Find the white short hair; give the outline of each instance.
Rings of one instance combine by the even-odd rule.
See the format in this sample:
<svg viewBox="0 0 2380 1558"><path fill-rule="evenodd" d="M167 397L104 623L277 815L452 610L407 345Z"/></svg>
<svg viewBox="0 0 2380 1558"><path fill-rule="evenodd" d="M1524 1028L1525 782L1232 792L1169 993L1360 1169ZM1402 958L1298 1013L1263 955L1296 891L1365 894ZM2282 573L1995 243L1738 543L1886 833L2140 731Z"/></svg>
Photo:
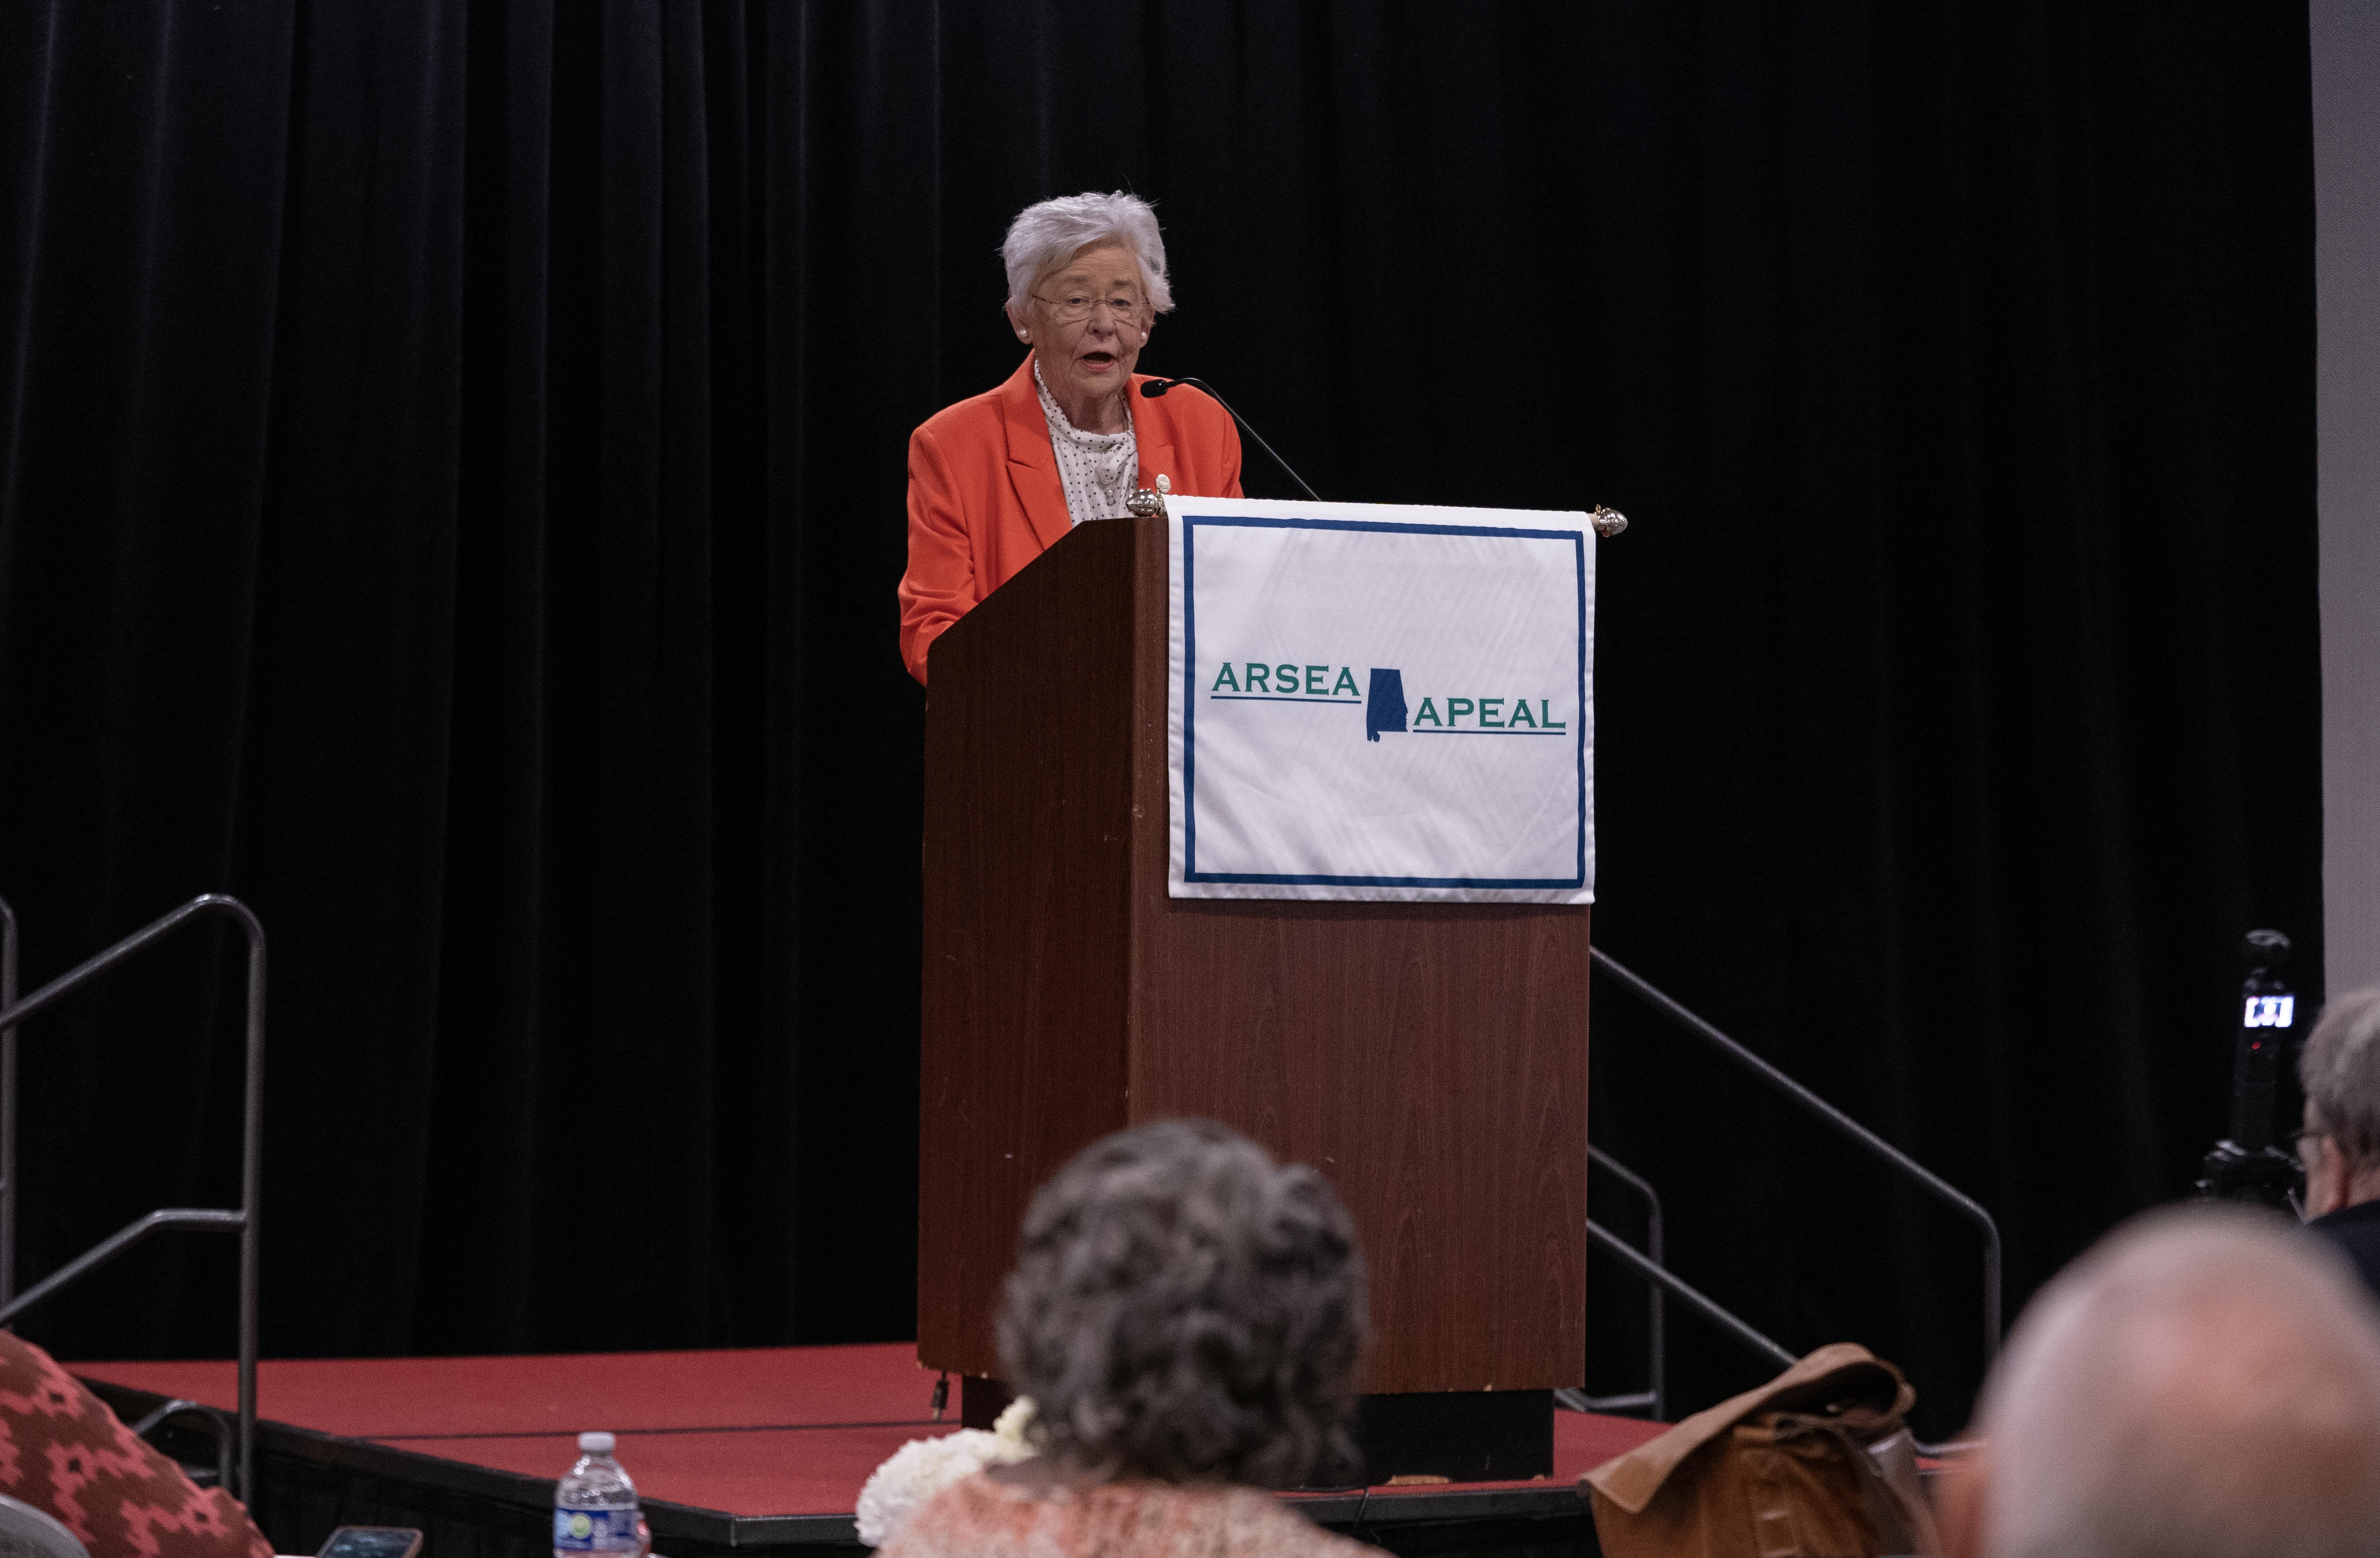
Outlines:
<svg viewBox="0 0 2380 1558"><path fill-rule="evenodd" d="M2380 1552L2380 1315L2347 1264L2323 1241L2270 1214L2201 1207L2151 1212L2113 1234L2045 1288L2021 1320L1985 1392L1981 1418L1989 1443L1984 1521L1989 1558L2359 1558Z"/></svg>
<svg viewBox="0 0 2380 1558"><path fill-rule="evenodd" d="M1089 247L1119 243L1134 251L1143 274L1144 287L1153 310L1162 314L1172 308L1164 248L1156 215L1149 202L1129 193L1121 191L1053 198L1027 207L1012 221L1002 249L1009 288L1008 307L1021 314L1036 282Z"/></svg>

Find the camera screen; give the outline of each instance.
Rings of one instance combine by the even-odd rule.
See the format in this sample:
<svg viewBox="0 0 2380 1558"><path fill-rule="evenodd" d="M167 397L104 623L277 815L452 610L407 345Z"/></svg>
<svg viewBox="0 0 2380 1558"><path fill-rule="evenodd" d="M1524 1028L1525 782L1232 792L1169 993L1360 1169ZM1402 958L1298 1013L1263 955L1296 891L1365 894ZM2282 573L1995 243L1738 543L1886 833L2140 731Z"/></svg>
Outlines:
<svg viewBox="0 0 2380 1558"><path fill-rule="evenodd" d="M2245 998L2245 1007L2242 1024L2248 1028L2289 1028L2292 1025L2294 1000L2293 995L2252 995Z"/></svg>
<svg viewBox="0 0 2380 1558"><path fill-rule="evenodd" d="M404 1558L419 1538L419 1533L410 1528L346 1528L336 1532L321 1552L320 1558Z"/></svg>

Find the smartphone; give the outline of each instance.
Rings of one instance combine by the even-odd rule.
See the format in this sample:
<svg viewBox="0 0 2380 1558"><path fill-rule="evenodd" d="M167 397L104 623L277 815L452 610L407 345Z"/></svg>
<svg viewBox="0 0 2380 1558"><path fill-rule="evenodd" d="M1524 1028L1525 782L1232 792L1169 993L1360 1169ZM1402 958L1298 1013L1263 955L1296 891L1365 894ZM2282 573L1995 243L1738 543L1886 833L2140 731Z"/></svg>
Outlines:
<svg viewBox="0 0 2380 1558"><path fill-rule="evenodd" d="M334 1530L319 1551L317 1558L419 1558L424 1543L423 1532L415 1528L353 1526L343 1526Z"/></svg>

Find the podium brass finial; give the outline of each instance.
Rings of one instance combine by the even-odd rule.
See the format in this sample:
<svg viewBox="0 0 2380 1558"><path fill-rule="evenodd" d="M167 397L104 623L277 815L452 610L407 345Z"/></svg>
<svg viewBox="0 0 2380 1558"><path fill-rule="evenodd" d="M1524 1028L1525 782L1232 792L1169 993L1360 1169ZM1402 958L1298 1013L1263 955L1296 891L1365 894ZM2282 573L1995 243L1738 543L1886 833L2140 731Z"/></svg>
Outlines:
<svg viewBox="0 0 2380 1558"><path fill-rule="evenodd" d="M1145 488L1134 490L1126 498L1124 505L1128 514L1136 517L1149 517L1164 512L1163 497L1160 492Z"/></svg>
<svg viewBox="0 0 2380 1558"><path fill-rule="evenodd" d="M1589 515L1591 526L1601 539L1609 539L1619 536L1628 528L1629 522L1624 515L1598 503Z"/></svg>

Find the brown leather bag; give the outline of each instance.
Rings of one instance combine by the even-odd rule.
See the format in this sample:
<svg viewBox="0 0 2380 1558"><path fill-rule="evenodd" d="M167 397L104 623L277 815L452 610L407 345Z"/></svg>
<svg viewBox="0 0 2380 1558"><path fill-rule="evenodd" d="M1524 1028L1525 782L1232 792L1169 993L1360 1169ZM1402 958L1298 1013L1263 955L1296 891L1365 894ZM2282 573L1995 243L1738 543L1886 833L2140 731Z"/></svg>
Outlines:
<svg viewBox="0 0 2380 1558"><path fill-rule="evenodd" d="M1689 1418L1658 1438L1585 1474L1581 1488L1591 1498L1597 1536L1608 1558L1869 1558L1940 1551L1935 1528L1917 1479L1913 1443L1902 1422L1916 1395L1897 1369L1853 1344L1836 1344L1815 1350L1770 1382Z"/></svg>

